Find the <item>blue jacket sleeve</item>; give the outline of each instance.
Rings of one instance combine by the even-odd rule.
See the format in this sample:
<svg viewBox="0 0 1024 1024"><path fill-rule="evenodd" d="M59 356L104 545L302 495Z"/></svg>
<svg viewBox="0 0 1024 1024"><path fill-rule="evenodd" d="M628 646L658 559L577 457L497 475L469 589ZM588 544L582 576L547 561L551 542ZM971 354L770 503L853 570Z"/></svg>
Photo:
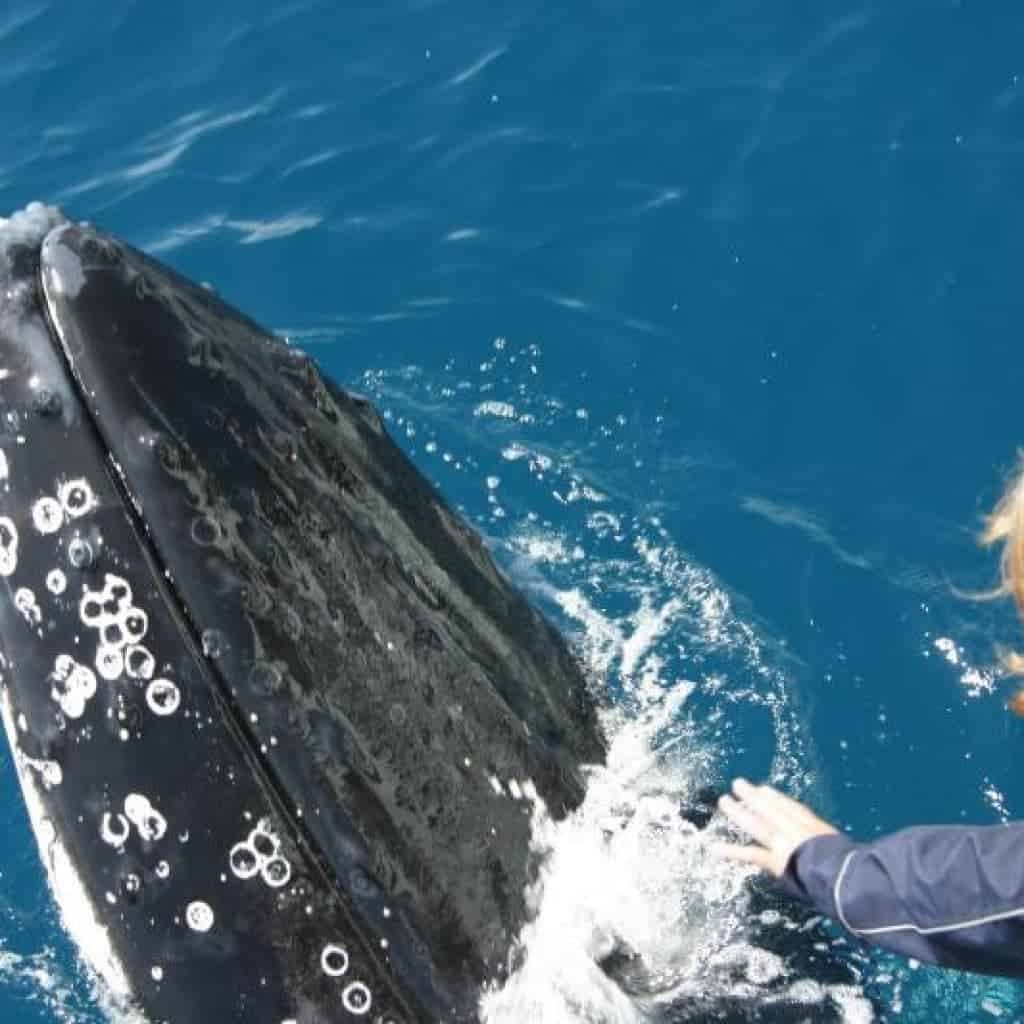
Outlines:
<svg viewBox="0 0 1024 1024"><path fill-rule="evenodd" d="M988 827L913 827L869 843L856 843L842 835L821 836L804 842L792 856L782 881L782 887L840 923L856 937L906 956L967 971L1024 978L1024 822Z"/></svg>

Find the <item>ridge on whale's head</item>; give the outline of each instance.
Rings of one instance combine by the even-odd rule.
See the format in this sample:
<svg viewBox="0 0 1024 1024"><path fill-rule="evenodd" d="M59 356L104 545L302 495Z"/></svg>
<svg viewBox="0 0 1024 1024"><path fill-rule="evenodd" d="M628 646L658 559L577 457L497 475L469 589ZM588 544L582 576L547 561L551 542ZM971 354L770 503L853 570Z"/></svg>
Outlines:
<svg viewBox="0 0 1024 1024"><path fill-rule="evenodd" d="M458 519L389 437L373 407L336 386L308 359L207 291L118 240L36 203L0 224L0 703L32 824L64 920L88 962L119 1001L158 1021L473 1021L480 985L504 975L511 945L525 919L524 889L533 877L529 815L536 799L559 818L583 799L582 764L603 760L604 746L588 684L562 639L498 570L478 536Z"/></svg>

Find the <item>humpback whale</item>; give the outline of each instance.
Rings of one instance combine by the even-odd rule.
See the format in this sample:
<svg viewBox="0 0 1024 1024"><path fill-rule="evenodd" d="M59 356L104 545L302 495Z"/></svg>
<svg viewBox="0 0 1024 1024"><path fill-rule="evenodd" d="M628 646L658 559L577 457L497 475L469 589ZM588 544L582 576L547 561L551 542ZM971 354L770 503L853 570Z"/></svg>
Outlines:
<svg viewBox="0 0 1024 1024"><path fill-rule="evenodd" d="M530 843L534 809L562 819L584 800L584 770L606 756L595 690L561 636L502 574L477 534L463 523L394 443L370 403L338 387L308 358L202 287L112 236L36 203L0 224L0 710L35 837L65 926L116 1007L156 1024L474 1023L482 984L507 978L537 867ZM732 960L717 969L726 984L707 985L651 1010L652 981L639 958L623 948L601 964L649 1018L667 1022L845 1020L840 1007L777 985L767 997ZM754 930L797 974L844 985L856 975L806 940L807 927L779 914L771 893L754 893ZM712 814L713 796L681 813L702 827Z"/></svg>
<svg viewBox="0 0 1024 1024"><path fill-rule="evenodd" d="M525 917L524 892L531 878L530 810L541 799L557 818L583 799L582 764L601 761L605 747L588 681L558 632L510 584L483 546L393 442L371 404L338 388L305 356L196 284L111 236L35 203L3 224L0 257L0 706L32 825L67 929L115 999L151 1021L289 1024L366 1020L382 1024L473 1020L480 983L506 973L509 949Z"/></svg>

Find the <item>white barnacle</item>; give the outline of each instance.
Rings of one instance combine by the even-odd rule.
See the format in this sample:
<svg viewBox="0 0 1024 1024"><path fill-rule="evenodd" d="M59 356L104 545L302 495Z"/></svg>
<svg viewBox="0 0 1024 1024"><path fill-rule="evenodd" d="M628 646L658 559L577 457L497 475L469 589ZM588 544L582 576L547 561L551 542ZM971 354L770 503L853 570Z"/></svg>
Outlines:
<svg viewBox="0 0 1024 1024"><path fill-rule="evenodd" d="M142 645L130 645L125 652L125 666L128 676L133 679L150 680L155 672L155 658L148 648Z"/></svg>
<svg viewBox="0 0 1024 1024"><path fill-rule="evenodd" d="M290 863L284 858L278 855L266 860L261 869L261 875L265 883L272 888L282 888L290 882L292 870Z"/></svg>
<svg viewBox="0 0 1024 1024"><path fill-rule="evenodd" d="M5 516L0 518L0 576L9 577L16 571L18 560L18 531L12 519Z"/></svg>
<svg viewBox="0 0 1024 1024"><path fill-rule="evenodd" d="M64 513L71 519L80 518L94 509L98 503L91 486L85 478L77 478L61 484L58 488L57 498Z"/></svg>
<svg viewBox="0 0 1024 1024"><path fill-rule="evenodd" d="M364 983L356 981L347 985L342 993L342 1002L345 1009L350 1013L356 1016L362 1016L369 1012L372 1006L372 996L370 990Z"/></svg>
<svg viewBox="0 0 1024 1024"><path fill-rule="evenodd" d="M187 906L186 913L186 922L191 930L202 933L208 932L213 926L215 918L214 913L210 905L202 901L194 901Z"/></svg>
<svg viewBox="0 0 1024 1024"><path fill-rule="evenodd" d="M112 814L106 811L101 818L100 834L103 841L116 848L121 848L127 840L130 832L130 826L126 817L120 813Z"/></svg>
<svg viewBox="0 0 1024 1024"><path fill-rule="evenodd" d="M123 633L124 620L133 611L131 587L124 578L108 573L105 577L103 590L96 590L86 586L79 607L80 615L83 623L91 628L100 630L113 623L118 623L122 628Z"/></svg>
<svg viewBox="0 0 1024 1024"><path fill-rule="evenodd" d="M50 593L56 596L63 594L66 588L67 582L64 572L60 568L55 568L48 573L46 577L46 586Z"/></svg>
<svg viewBox="0 0 1024 1024"><path fill-rule="evenodd" d="M122 609L119 621L123 631L126 643L135 645L141 642L148 632L148 615L144 610L133 605L130 605Z"/></svg>
<svg viewBox="0 0 1024 1024"><path fill-rule="evenodd" d="M276 856L280 848L280 841L274 831L268 818L261 818L248 837L248 843L264 861Z"/></svg>
<svg viewBox="0 0 1024 1024"><path fill-rule="evenodd" d="M95 661L96 669L100 676L108 681L114 681L122 675L124 668L124 660L120 648L111 644L102 644L98 646Z"/></svg>
<svg viewBox="0 0 1024 1024"><path fill-rule="evenodd" d="M127 580L115 574L106 573L104 583L104 593L117 603L119 608L132 604L132 590Z"/></svg>
<svg viewBox="0 0 1024 1024"><path fill-rule="evenodd" d="M104 609L104 596L102 592L86 588L79 604L79 612L82 623L91 628L101 629L103 625L112 620L111 614Z"/></svg>
<svg viewBox="0 0 1024 1024"><path fill-rule="evenodd" d="M37 531L42 534L51 534L57 532L63 524L64 518L63 508L57 500L49 496L44 496L36 501L32 509L32 515L33 523Z"/></svg>
<svg viewBox="0 0 1024 1024"><path fill-rule="evenodd" d="M233 847L229 855L229 861L233 874L237 877L244 880L250 879L259 872L264 860L247 842L240 842Z"/></svg>
<svg viewBox="0 0 1024 1024"><path fill-rule="evenodd" d="M159 841L165 834L167 829L166 819L156 810L145 796L133 793L126 797L124 803L124 812L129 821L135 826L140 836L144 841L153 842Z"/></svg>
<svg viewBox="0 0 1024 1024"><path fill-rule="evenodd" d="M62 654L55 659L55 665L50 677L51 685L51 696L60 706L62 711L67 717L76 719L82 717L88 702L96 693L97 686L95 674L87 667L78 663L70 655Z"/></svg>
<svg viewBox="0 0 1024 1024"><path fill-rule="evenodd" d="M59 786L63 780L63 774L60 764L54 761L41 760L25 757L24 760L27 765L39 773L45 789L48 790L55 786Z"/></svg>
<svg viewBox="0 0 1024 1024"><path fill-rule="evenodd" d="M21 587L15 592L15 606L30 626L39 626L42 616L33 591L29 588Z"/></svg>
<svg viewBox="0 0 1024 1024"><path fill-rule="evenodd" d="M178 686L173 682L164 678L158 678L149 683L146 692L146 702L151 711L157 716L171 716L180 708L181 696Z"/></svg>
<svg viewBox="0 0 1024 1024"><path fill-rule="evenodd" d="M339 977L345 974L349 966L349 956L345 948L335 944L329 944L323 948L321 956L321 967L326 974L332 977Z"/></svg>

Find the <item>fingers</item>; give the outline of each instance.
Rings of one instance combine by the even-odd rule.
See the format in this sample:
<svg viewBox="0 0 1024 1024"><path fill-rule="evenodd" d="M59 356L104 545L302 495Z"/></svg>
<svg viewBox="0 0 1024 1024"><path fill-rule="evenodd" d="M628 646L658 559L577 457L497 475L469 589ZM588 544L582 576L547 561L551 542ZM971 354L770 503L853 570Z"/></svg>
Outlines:
<svg viewBox="0 0 1024 1024"><path fill-rule="evenodd" d="M750 811L772 824L777 831L789 828L804 830L824 823L803 804L769 785L754 786L745 779L737 778L733 784L733 790L737 797L744 802Z"/></svg>
<svg viewBox="0 0 1024 1024"><path fill-rule="evenodd" d="M793 852L808 839L837 832L834 827L817 816L801 803L789 797L770 786L756 786L739 777L732 785L733 794L721 796L718 806L729 821L748 834L756 844L752 846L742 846L731 844L716 844L715 851L732 860L753 864L778 876L782 875Z"/></svg>
<svg viewBox="0 0 1024 1024"><path fill-rule="evenodd" d="M723 795L719 801L718 807L728 819L758 842L767 845L772 831L772 825L748 803L728 795Z"/></svg>
<svg viewBox="0 0 1024 1024"><path fill-rule="evenodd" d="M781 818L785 818L795 824L807 824L820 821L805 805L771 786L756 787L759 791L760 802L766 807L771 807L774 815Z"/></svg>
<svg viewBox="0 0 1024 1024"><path fill-rule="evenodd" d="M763 870L771 870L771 865L769 852L760 846L742 846L721 842L715 842L708 845L712 852L721 857L736 862L751 864Z"/></svg>

